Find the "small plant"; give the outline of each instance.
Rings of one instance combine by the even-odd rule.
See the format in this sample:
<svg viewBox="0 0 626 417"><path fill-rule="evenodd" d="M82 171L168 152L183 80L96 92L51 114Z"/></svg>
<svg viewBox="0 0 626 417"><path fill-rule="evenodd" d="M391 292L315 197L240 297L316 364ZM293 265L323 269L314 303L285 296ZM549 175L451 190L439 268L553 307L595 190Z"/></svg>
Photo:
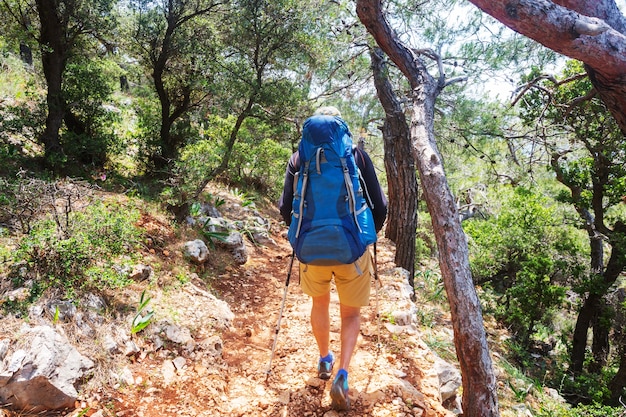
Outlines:
<svg viewBox="0 0 626 417"><path fill-rule="evenodd" d="M86 415L87 415L87 413L91 411L91 409L90 407L86 407L86 408L82 410L78 413L76 417L82 417Z"/></svg>
<svg viewBox="0 0 626 417"><path fill-rule="evenodd" d="M189 210L191 216L194 217L198 217L201 215L201 211L202 207L200 203L199 202L195 202L191 204Z"/></svg>
<svg viewBox="0 0 626 417"><path fill-rule="evenodd" d="M435 314L434 310L430 309L425 309L424 307L416 312L417 319L419 323L423 326L430 328L434 327L436 323L435 318Z"/></svg>
<svg viewBox="0 0 626 417"><path fill-rule="evenodd" d="M57 324L59 320L60 316L60 311L58 305L55 306L55 311L53 319L53 324Z"/></svg>
<svg viewBox="0 0 626 417"><path fill-rule="evenodd" d="M249 194L248 193L237 188L231 189L231 193L236 197L242 201L242 207L253 207L255 206L254 197Z"/></svg>
<svg viewBox="0 0 626 417"><path fill-rule="evenodd" d="M218 208L226 203L227 202L223 199L219 197L218 196L215 200L214 205L217 209Z"/></svg>
<svg viewBox="0 0 626 417"><path fill-rule="evenodd" d="M220 197L209 194L209 199L215 208L218 208L226 203L226 201Z"/></svg>
<svg viewBox="0 0 626 417"><path fill-rule="evenodd" d="M424 342L435 352L443 359L448 361L453 362L457 360L456 351L453 342L443 337L430 334L432 335L428 335L424 338Z"/></svg>
<svg viewBox="0 0 626 417"><path fill-rule="evenodd" d="M251 224L251 222L249 221L237 221L233 224L235 224L236 229L240 231L241 234L247 236L250 241L256 246L260 246L259 245L258 243L254 237L254 229L256 229L255 224Z"/></svg>
<svg viewBox="0 0 626 417"><path fill-rule="evenodd" d="M517 388L509 379L508 384L512 391L516 399L516 401L520 402L524 402L534 386L530 383L527 387Z"/></svg>
<svg viewBox="0 0 626 417"><path fill-rule="evenodd" d="M141 331L147 327L150 323L154 314L154 311L146 311L148 305L151 299L151 298L146 296L146 290L144 289L141 294L138 307L137 312L133 320L131 327L131 334L135 334Z"/></svg>
<svg viewBox="0 0 626 417"><path fill-rule="evenodd" d="M433 302L441 302L446 300L446 296L441 275L434 271L428 269L423 271L416 271L416 280L421 280L423 284L421 290L426 301Z"/></svg>
<svg viewBox="0 0 626 417"><path fill-rule="evenodd" d="M395 318L392 313L393 312L385 312L381 314L381 319L393 325L395 325Z"/></svg>
<svg viewBox="0 0 626 417"><path fill-rule="evenodd" d="M228 232L209 230L207 229L207 225L210 223L211 219L207 219L204 224L202 228L201 232L206 239L211 249L215 249L215 239L223 242L228 238L229 234Z"/></svg>
<svg viewBox="0 0 626 417"><path fill-rule="evenodd" d="M186 274L183 272L179 272L181 273L176 274L176 278L178 282L184 285L190 281L190 277Z"/></svg>

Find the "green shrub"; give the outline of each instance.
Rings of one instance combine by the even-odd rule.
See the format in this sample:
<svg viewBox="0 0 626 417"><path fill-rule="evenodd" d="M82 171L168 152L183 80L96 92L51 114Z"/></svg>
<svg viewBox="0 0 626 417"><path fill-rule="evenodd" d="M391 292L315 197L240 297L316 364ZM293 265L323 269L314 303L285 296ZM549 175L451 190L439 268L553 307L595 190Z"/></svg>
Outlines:
<svg viewBox="0 0 626 417"><path fill-rule="evenodd" d="M97 200L82 212L75 213L71 227L72 233L85 233L96 256L104 257L105 255L116 256L126 254L136 247L141 237L141 232L136 228L135 224L139 218L140 213L135 207L116 204L109 205Z"/></svg>
<svg viewBox="0 0 626 417"><path fill-rule="evenodd" d="M606 368L600 373L595 374L586 372L574 377L564 369L556 368L550 375L546 383L552 386L559 387L559 392L568 394L570 403L580 403L579 406L591 404L591 409L596 404L608 404L611 394L608 385L609 381L613 378L615 369L611 370Z"/></svg>
<svg viewBox="0 0 626 417"><path fill-rule="evenodd" d="M427 212L418 212L418 221L416 233L416 253L415 257L416 261L423 259L428 259L436 256L437 250L437 245L433 233L430 214Z"/></svg>
<svg viewBox="0 0 626 417"><path fill-rule="evenodd" d="M34 92L35 86L29 86L26 91L21 93L13 102L5 103L0 103L0 173L6 176L9 168L15 173L24 164L23 159L39 155L41 150L37 143L44 126L47 112L45 97Z"/></svg>
<svg viewBox="0 0 626 417"><path fill-rule="evenodd" d="M95 288L102 289L124 285L128 282L110 267L101 266L101 260L129 254L137 245L141 236L140 231L134 226L139 214L136 209L115 205L107 205L99 200L85 208L84 212L71 212L68 216L67 229L59 227L58 223L49 218L36 222L29 233L20 242L14 258L15 263L26 261L31 275L36 283L36 290L31 290L30 302L34 300L47 288L61 289L68 298L73 298L78 290ZM23 278L14 277L18 284L22 284Z"/></svg>
<svg viewBox="0 0 626 417"><path fill-rule="evenodd" d="M0 68L3 68L0 72L0 96L4 98L13 98L18 100L22 98L32 77L18 55L9 52L0 53Z"/></svg>
<svg viewBox="0 0 626 417"><path fill-rule="evenodd" d="M153 96L148 95L145 97L136 97L133 102L137 119L131 141L137 145L137 163L139 164L138 173L143 171L152 169L150 157L158 153L160 145L160 132L161 121L160 106L155 94L151 93Z"/></svg>
<svg viewBox="0 0 626 417"><path fill-rule="evenodd" d="M493 304L495 316L512 330L522 345L526 346L540 324L550 326L554 312L558 310L563 300L566 286L582 279L586 274L585 241L575 229L564 224L556 203L527 189L518 187L512 191L500 190L498 196L502 204L501 211L489 219L470 219L462 224L468 236L472 273L476 283L490 288L497 294L498 302Z"/></svg>
<svg viewBox="0 0 626 417"><path fill-rule="evenodd" d="M624 407L613 407L601 405L596 403L589 405L580 404L574 407L560 403L549 403L551 404L541 406L539 410L535 410L535 415L538 417L624 417Z"/></svg>
<svg viewBox="0 0 626 417"><path fill-rule="evenodd" d="M417 270L415 273L415 283L421 287L416 289L416 294L422 299L428 302L436 302L445 305L447 304L447 297L442 277L439 272L428 269L424 270Z"/></svg>
<svg viewBox="0 0 626 417"><path fill-rule="evenodd" d="M235 146L230 175L230 180L234 183L248 186L252 185L258 190L267 192L273 197L277 198L282 190L286 165L291 155L290 151L272 139L266 138L252 142L240 142Z"/></svg>
<svg viewBox="0 0 626 417"><path fill-rule="evenodd" d="M211 169L217 167L220 157L218 150L213 143L208 140L202 140L186 146L182 150L179 158L175 163L170 177L161 195L161 201L172 206L179 207L186 203L192 205L201 185L206 182L207 178Z"/></svg>
<svg viewBox="0 0 626 417"><path fill-rule="evenodd" d="M100 167L107 161L109 149L113 147L116 142L116 136L112 127L119 120L118 111L102 106L109 101L114 88L109 80L114 79L116 66L107 61L91 59L87 61L68 62L64 75L63 91L65 99L69 103L67 111L69 116L75 116L75 122L69 123L66 118L67 131L63 132L62 141L64 151L78 161Z"/></svg>
<svg viewBox="0 0 626 417"><path fill-rule="evenodd" d="M132 283L132 281L127 274L121 271L109 262L104 265L96 265L88 267L83 273L85 281L82 285L82 287L97 289L101 291L107 289L122 288Z"/></svg>

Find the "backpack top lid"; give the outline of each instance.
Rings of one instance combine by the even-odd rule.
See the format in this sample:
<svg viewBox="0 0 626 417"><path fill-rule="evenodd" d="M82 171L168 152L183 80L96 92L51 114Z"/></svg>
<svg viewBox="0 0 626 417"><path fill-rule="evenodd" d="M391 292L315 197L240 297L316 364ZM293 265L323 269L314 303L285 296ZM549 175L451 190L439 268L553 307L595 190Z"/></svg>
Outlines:
<svg viewBox="0 0 626 417"><path fill-rule="evenodd" d="M307 161L312 155L307 155L306 148L303 144L307 143L316 147L326 143L334 143L351 150L352 144L351 135L347 125L339 116L315 115L305 121L303 128L302 139L300 149L300 157ZM340 152L342 155L344 152Z"/></svg>

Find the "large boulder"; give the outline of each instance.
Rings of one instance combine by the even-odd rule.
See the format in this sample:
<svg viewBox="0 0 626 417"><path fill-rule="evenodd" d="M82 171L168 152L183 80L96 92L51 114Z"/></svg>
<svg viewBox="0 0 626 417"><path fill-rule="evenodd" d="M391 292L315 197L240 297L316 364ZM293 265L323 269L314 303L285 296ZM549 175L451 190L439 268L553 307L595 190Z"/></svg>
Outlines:
<svg viewBox="0 0 626 417"><path fill-rule="evenodd" d="M73 408L78 395L76 387L77 383L84 378L87 372L94 367L94 362L80 354L74 347L69 344L68 340L49 326L38 326L30 328L26 327L22 329L17 342L12 343L6 351L0 366L0 402L4 404L11 404L13 408L35 412L68 408Z"/></svg>

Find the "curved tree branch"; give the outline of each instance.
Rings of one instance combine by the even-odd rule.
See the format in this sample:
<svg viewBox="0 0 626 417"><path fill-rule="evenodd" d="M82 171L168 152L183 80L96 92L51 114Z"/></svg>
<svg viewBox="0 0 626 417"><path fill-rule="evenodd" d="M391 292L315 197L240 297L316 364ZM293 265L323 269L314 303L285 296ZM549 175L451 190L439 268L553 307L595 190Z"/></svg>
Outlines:
<svg viewBox="0 0 626 417"><path fill-rule="evenodd" d="M620 127L621 131L626 135L626 19L619 10L614 0L598 0L594 1L574 0L468 0L473 4L502 23L525 36L530 38L559 53L585 63L585 68L593 85Z"/></svg>

